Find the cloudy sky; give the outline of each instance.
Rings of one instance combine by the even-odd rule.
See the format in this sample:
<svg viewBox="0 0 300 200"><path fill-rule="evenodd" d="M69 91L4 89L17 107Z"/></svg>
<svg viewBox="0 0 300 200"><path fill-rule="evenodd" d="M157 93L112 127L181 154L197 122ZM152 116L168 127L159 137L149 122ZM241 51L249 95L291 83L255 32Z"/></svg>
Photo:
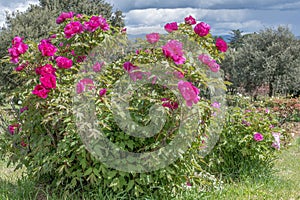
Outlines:
<svg viewBox="0 0 300 200"><path fill-rule="evenodd" d="M175 21L182 22L184 17L191 15L199 21L203 21L211 25L212 29L211 32L215 35L227 34L234 29L240 29L246 33L258 31L266 27L275 27L279 25L287 25L295 35L300 36L300 0L225 0L153 0L105 0L113 5L115 9L119 9L123 11L125 18L126 26L129 34L142 34L152 32L164 32L163 27L165 23ZM24 10L29 3L37 2L37 0L0 0L0 25L4 20L4 10L16 10L14 9Z"/></svg>

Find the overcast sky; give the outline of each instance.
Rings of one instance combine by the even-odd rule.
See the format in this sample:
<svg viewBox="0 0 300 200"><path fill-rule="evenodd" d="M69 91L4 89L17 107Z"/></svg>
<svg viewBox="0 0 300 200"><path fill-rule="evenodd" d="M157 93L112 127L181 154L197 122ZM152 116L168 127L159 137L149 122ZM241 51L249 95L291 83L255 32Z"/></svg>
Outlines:
<svg viewBox="0 0 300 200"><path fill-rule="evenodd" d="M191 15L199 21L203 21L211 25L212 29L211 32L215 35L227 34L234 29L240 29L246 33L258 31L266 27L276 27L279 25L287 25L297 37L300 35L300 0L226 0L106 0L113 5L115 9L119 9L123 11L125 18L126 27L129 34L142 34L152 32L164 32L163 27L165 23L176 21L181 23L184 17ZM25 10L29 3L37 2L37 0L0 0L0 24L3 24L5 15L4 10Z"/></svg>

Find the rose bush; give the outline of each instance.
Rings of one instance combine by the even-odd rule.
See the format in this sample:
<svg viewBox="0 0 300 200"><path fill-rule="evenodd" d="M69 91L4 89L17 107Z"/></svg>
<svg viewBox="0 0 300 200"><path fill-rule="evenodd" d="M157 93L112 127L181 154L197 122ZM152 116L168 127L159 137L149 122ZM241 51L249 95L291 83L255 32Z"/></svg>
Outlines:
<svg viewBox="0 0 300 200"><path fill-rule="evenodd" d="M190 16L182 23L173 22L164 26L169 35L153 33L140 43L137 51L127 48L125 53L118 50L127 40L124 30L120 30L111 26L106 20L100 16L75 15L70 13L62 13L57 19L57 23L61 25L52 32L51 36L42 40L37 44L18 37L14 37L7 62L12 61L21 66L16 73L27 78L26 84L18 86L11 96L15 99L21 100L22 104L16 114L16 118L11 123L7 136L8 142L1 143L3 153L10 156L10 162L18 164L17 167L26 166L28 177L40 182L48 183L50 187L62 190L67 194L76 189L87 190L100 187L113 193L123 190L127 192L129 197L145 194L166 193L170 195L188 181L195 186L202 187L208 186L210 182L203 177L194 175L198 168L202 158L197 154L203 145L203 134L207 132L213 110L210 100L201 95L201 91L208 91L210 82L218 82L225 90L222 80L208 75L218 72L221 67L217 64L223 57L224 48L217 47L214 39L209 32L210 26L202 21L193 27L195 20ZM155 171L143 173L118 171L107 166L86 149L79 134L72 106L74 97L84 97L86 91L95 92L96 116L99 121L99 125L107 138L125 150L133 152L141 152L154 151L171 142L178 132L178 121L180 106L197 107L201 112L197 119L201 122L197 127L192 127L195 134L195 138L187 152L182 152L180 158L170 165ZM119 127L113 116L111 99L114 92L114 86L125 74L134 82L147 79L151 81L137 92L133 92L129 102L130 108L130 116L135 123L145 125L149 122L149 110L153 104L158 104L167 114L166 123L156 136L148 138L137 138L129 135ZM175 95L164 85L155 84L160 80L159 74L149 69L154 65L165 66L171 75L177 81L177 85L169 87L175 88L182 97L183 103L178 102ZM104 54L115 57L112 63L101 59ZM205 55L209 63L198 58L200 54ZM130 119L120 122L126 125ZM84 113L85 105L81 108ZM83 113L75 113L79 116ZM156 120L161 121L158 116Z"/></svg>

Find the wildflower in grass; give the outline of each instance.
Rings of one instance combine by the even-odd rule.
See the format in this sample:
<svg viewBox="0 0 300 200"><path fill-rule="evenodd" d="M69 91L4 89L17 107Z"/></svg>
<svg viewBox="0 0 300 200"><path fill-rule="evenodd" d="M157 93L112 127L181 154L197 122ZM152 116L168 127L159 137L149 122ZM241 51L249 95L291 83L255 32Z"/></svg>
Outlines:
<svg viewBox="0 0 300 200"><path fill-rule="evenodd" d="M280 148L280 133L273 132L272 135L273 136L275 141L273 142L272 147L273 147L279 150Z"/></svg>
<svg viewBox="0 0 300 200"><path fill-rule="evenodd" d="M258 132L257 132L253 135L253 139L256 141L262 141L264 138L262 134Z"/></svg>

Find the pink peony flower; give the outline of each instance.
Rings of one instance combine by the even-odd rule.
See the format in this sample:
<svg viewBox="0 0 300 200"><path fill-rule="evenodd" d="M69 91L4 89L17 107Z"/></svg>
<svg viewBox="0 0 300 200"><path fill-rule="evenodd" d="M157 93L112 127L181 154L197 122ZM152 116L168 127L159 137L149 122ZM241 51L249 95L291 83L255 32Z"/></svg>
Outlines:
<svg viewBox="0 0 300 200"><path fill-rule="evenodd" d="M218 72L220 68L220 65L215 62L217 61L214 60L208 64L209 67L212 72Z"/></svg>
<svg viewBox="0 0 300 200"><path fill-rule="evenodd" d="M161 99L163 102L162 106L165 107L166 107L172 110L176 110L178 107L178 103L177 102L173 102L171 101L167 98L163 98Z"/></svg>
<svg viewBox="0 0 300 200"><path fill-rule="evenodd" d="M186 24L192 25L196 24L196 22L195 17L194 19L191 15L189 16L184 19Z"/></svg>
<svg viewBox="0 0 300 200"><path fill-rule="evenodd" d="M26 106L20 109L20 113L22 113L26 111L27 109L28 111L28 107Z"/></svg>
<svg viewBox="0 0 300 200"><path fill-rule="evenodd" d="M183 55L182 47L182 43L176 40L171 40L166 44L162 47L162 49L164 54L167 58L171 58L174 62L175 64L179 65L184 63L186 59Z"/></svg>
<svg viewBox="0 0 300 200"><path fill-rule="evenodd" d="M216 41L216 46L218 50L222 52L226 52L228 48L227 45L227 44L223 39L219 38L217 38Z"/></svg>
<svg viewBox="0 0 300 200"><path fill-rule="evenodd" d="M29 63L24 63L20 65L15 68L16 71L22 71L28 64Z"/></svg>
<svg viewBox="0 0 300 200"><path fill-rule="evenodd" d="M125 34L127 32L127 28L122 28L121 33Z"/></svg>
<svg viewBox="0 0 300 200"><path fill-rule="evenodd" d="M256 141L262 141L264 138L262 134L258 132L257 132L253 135L253 139Z"/></svg>
<svg viewBox="0 0 300 200"><path fill-rule="evenodd" d="M77 58L76 62L79 63L84 62L86 60L87 56L85 55L79 55L78 57L77 55Z"/></svg>
<svg viewBox="0 0 300 200"><path fill-rule="evenodd" d="M77 14L76 17L78 18L82 18L84 16L81 14Z"/></svg>
<svg viewBox="0 0 300 200"><path fill-rule="evenodd" d="M56 62L58 67L61 68L68 69L72 67L73 63L73 62L72 60L65 57L60 56L56 58Z"/></svg>
<svg viewBox="0 0 300 200"><path fill-rule="evenodd" d="M41 40L41 41L38 46L39 51L41 52L43 56L54 56L55 52L56 54L57 49L49 40L45 39Z"/></svg>
<svg viewBox="0 0 300 200"><path fill-rule="evenodd" d="M221 105L219 102L215 102L210 105L214 108L215 108L219 109Z"/></svg>
<svg viewBox="0 0 300 200"><path fill-rule="evenodd" d="M245 120L242 120L242 124L246 126L251 126L251 123Z"/></svg>
<svg viewBox="0 0 300 200"><path fill-rule="evenodd" d="M37 95L39 97L44 99L47 98L48 94L50 91L51 90L49 90L42 85L40 83L38 86L37 84L32 92L32 94Z"/></svg>
<svg viewBox="0 0 300 200"><path fill-rule="evenodd" d="M159 33L151 33L146 35L147 41L151 44L155 43L159 41L160 37Z"/></svg>
<svg viewBox="0 0 300 200"><path fill-rule="evenodd" d="M174 31L178 30L178 26L176 22L171 22L173 23L167 23L164 27L166 31L170 33Z"/></svg>
<svg viewBox="0 0 300 200"><path fill-rule="evenodd" d="M134 81L139 80L137 79L141 80L143 77L143 72L139 71L140 68L138 66L134 66L131 62L125 62L123 65L124 69L129 73L130 78Z"/></svg>
<svg viewBox="0 0 300 200"><path fill-rule="evenodd" d="M93 66L93 70L94 72L98 72L102 70L101 69L104 64L104 62L96 62L95 66L94 64Z"/></svg>
<svg viewBox="0 0 300 200"><path fill-rule="evenodd" d="M201 62L209 67L212 72L218 72L220 68L220 65L216 63L217 62L208 55L206 54L200 54L198 57L198 58Z"/></svg>
<svg viewBox="0 0 300 200"><path fill-rule="evenodd" d="M184 78L184 74L182 72L176 71L173 73L175 77L179 79L183 79Z"/></svg>
<svg viewBox="0 0 300 200"><path fill-rule="evenodd" d="M81 79L77 84L76 89L77 94L79 94L85 91L86 89L91 90L95 89L94 83L92 79L88 78L83 78L85 79Z"/></svg>
<svg viewBox="0 0 300 200"><path fill-rule="evenodd" d="M109 26L107 22L106 23L106 19L101 16L92 16L89 21L84 23L84 26L85 30L90 31L88 32L93 32L99 28L99 27L104 31L105 31L109 30Z"/></svg>
<svg viewBox="0 0 300 200"><path fill-rule="evenodd" d="M8 126L8 130L11 135L14 135L17 128L18 129L20 126L20 124L12 124Z"/></svg>
<svg viewBox="0 0 300 200"><path fill-rule="evenodd" d="M13 63L18 63L19 61L19 56L23 54L28 50L28 45L24 43L23 44L22 38L18 36L17 36L13 38L12 43L12 48L10 48L9 47L8 52L11 58L10 61Z"/></svg>
<svg viewBox="0 0 300 200"><path fill-rule="evenodd" d="M72 18L74 14L73 12L62 12L56 20L56 23L59 24L63 22L67 19Z"/></svg>
<svg viewBox="0 0 300 200"><path fill-rule="evenodd" d="M26 147L28 145L22 140L20 143L20 144L22 147Z"/></svg>
<svg viewBox="0 0 300 200"><path fill-rule="evenodd" d="M105 88L101 89L99 92L99 96L101 97L105 95L107 91L107 89Z"/></svg>
<svg viewBox="0 0 300 200"><path fill-rule="evenodd" d="M56 87L56 76L52 74L45 74L40 77L40 81L43 86L48 89L55 89Z"/></svg>
<svg viewBox="0 0 300 200"><path fill-rule="evenodd" d="M200 22L202 23L198 23L194 28L194 32L200 36L202 37L206 36L209 32L210 30L210 26L204 22Z"/></svg>
<svg viewBox="0 0 300 200"><path fill-rule="evenodd" d="M56 71L55 67L54 69L53 66L50 64L46 64L46 65L38 67L35 69L36 74L39 75L52 74L54 75Z"/></svg>
<svg viewBox="0 0 300 200"><path fill-rule="evenodd" d="M75 34L79 34L83 32L84 28L82 24L78 21L73 21L75 22L70 22L69 25L68 23L64 29L64 33L66 38L70 38L74 36Z"/></svg>
<svg viewBox="0 0 300 200"><path fill-rule="evenodd" d="M200 100L199 93L199 89L194 86L189 82L179 81L178 84L178 88L183 97L186 101L187 106L191 107L193 103L196 104Z"/></svg>
<svg viewBox="0 0 300 200"><path fill-rule="evenodd" d="M22 43L23 42L23 38L19 37L20 36L15 36L12 41L12 45L19 44L17 43Z"/></svg>

